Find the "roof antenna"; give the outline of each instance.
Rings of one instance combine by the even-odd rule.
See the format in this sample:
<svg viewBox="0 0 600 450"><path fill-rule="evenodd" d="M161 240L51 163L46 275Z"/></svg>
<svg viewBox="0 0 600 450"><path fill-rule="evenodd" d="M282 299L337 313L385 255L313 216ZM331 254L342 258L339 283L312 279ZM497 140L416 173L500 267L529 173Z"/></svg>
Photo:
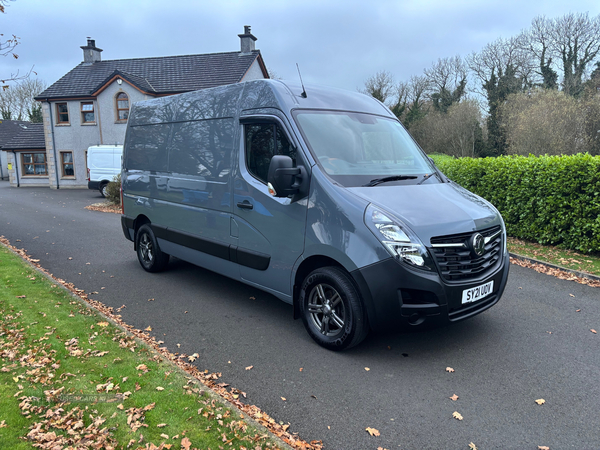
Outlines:
<svg viewBox="0 0 600 450"><path fill-rule="evenodd" d="M307 98L306 90L305 90L302 79L299 68L298 63L296 63L298 71L299 76L301 83L303 91L300 95L303 98Z"/></svg>

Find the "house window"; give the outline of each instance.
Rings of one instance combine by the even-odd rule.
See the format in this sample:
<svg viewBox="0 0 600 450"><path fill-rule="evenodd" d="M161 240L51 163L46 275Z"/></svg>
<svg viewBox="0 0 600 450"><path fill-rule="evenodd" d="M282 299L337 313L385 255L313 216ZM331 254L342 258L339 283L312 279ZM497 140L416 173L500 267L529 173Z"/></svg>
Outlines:
<svg viewBox="0 0 600 450"><path fill-rule="evenodd" d="M82 123L84 124L91 123L95 123L95 119L94 106L93 102L81 102L81 107Z"/></svg>
<svg viewBox="0 0 600 450"><path fill-rule="evenodd" d="M127 94L121 91L116 97L116 101L117 119L118 122L126 122L128 118L129 110L129 100Z"/></svg>
<svg viewBox="0 0 600 450"><path fill-rule="evenodd" d="M69 124L69 117L67 103L58 103L56 104L57 116L57 124Z"/></svg>
<svg viewBox="0 0 600 450"><path fill-rule="evenodd" d="M22 153L22 158L23 174L26 176L45 175L49 174L47 172L46 153Z"/></svg>
<svg viewBox="0 0 600 450"><path fill-rule="evenodd" d="M74 175L73 152L61 152L61 156L62 174L63 177L73 177Z"/></svg>

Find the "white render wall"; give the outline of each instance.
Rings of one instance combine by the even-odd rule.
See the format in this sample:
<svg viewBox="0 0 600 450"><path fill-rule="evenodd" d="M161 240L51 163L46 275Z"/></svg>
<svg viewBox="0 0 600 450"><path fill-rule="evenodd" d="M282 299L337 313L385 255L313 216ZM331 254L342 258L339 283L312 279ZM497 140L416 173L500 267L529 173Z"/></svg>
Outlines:
<svg viewBox="0 0 600 450"><path fill-rule="evenodd" d="M120 84L115 80L93 100L87 100L94 102L95 124L82 124L81 102L86 100L78 100L51 102L51 108L48 108L48 103L43 104L44 122L49 124L48 115L51 109L54 135L53 138L49 128L46 133L46 145L50 187L55 188L57 183L56 169L58 169L58 178L59 188L87 188L87 170L86 151L90 146L105 144L122 145L125 137L126 122L117 122L116 95L121 92L125 92L129 96L130 107L135 102L151 98L124 81ZM60 151L73 151L74 169L75 177L63 177L60 165ZM67 102L69 117L69 125L57 124L56 103L62 103ZM55 164L55 154L57 159L59 164ZM55 142L56 151L52 148Z"/></svg>
<svg viewBox="0 0 600 450"><path fill-rule="evenodd" d="M258 62L258 59L255 59L255 60L248 70L244 77L243 77L241 81L248 81L260 79L264 79L265 78Z"/></svg>

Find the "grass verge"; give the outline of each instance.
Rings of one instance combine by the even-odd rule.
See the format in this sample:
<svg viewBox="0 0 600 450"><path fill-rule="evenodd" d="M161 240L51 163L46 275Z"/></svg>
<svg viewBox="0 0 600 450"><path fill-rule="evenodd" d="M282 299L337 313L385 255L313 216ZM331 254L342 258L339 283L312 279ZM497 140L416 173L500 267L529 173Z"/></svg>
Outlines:
<svg viewBox="0 0 600 450"><path fill-rule="evenodd" d="M44 448L96 448L167 449L172 448L231 449L281 448L271 435L247 422L239 410L229 407L205 387L151 348L86 305L57 283L53 282L4 247L0 246L0 409L0 448L25 449L34 446Z"/></svg>
<svg viewBox="0 0 600 450"><path fill-rule="evenodd" d="M574 251L562 249L552 246L547 246L529 242L509 237L507 243L509 252L546 262L566 268L588 273L593 275L600 276L600 255L584 255Z"/></svg>

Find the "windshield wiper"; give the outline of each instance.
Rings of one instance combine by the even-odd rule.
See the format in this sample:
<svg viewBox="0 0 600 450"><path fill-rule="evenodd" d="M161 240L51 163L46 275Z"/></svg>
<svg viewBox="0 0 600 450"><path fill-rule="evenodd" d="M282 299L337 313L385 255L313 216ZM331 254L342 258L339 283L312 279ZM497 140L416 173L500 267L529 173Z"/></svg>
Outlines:
<svg viewBox="0 0 600 450"><path fill-rule="evenodd" d="M418 178L417 176L395 175L397 176L392 176L381 178L371 180L368 184L363 185L364 187L368 187L375 186L379 184L387 182L405 180Z"/></svg>
<svg viewBox="0 0 600 450"><path fill-rule="evenodd" d="M416 184L419 185L421 184L432 176L436 174L436 172L432 172L432 173L427 174Z"/></svg>

